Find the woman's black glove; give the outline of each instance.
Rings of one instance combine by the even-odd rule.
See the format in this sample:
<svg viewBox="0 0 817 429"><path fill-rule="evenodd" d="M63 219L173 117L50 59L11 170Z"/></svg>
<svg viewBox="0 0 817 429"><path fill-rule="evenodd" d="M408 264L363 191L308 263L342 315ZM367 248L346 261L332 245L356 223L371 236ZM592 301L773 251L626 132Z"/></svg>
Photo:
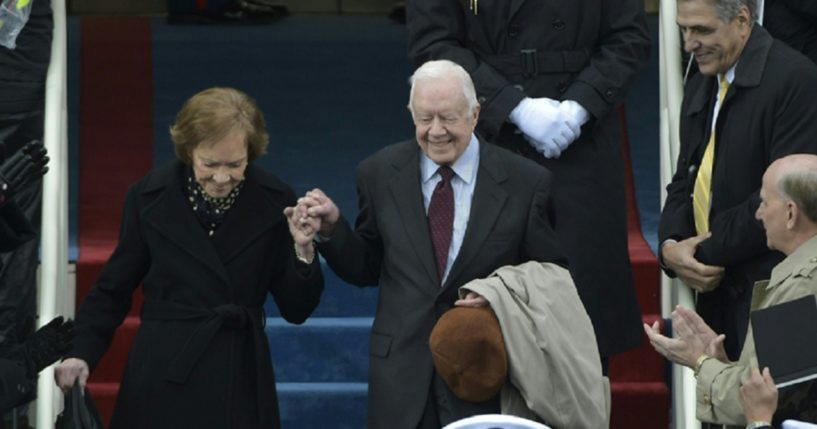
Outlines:
<svg viewBox="0 0 817 429"><path fill-rule="evenodd" d="M49 160L47 152L42 143L37 140L34 140L28 143L0 165L0 205L11 199L13 195L42 177L48 170L47 164Z"/></svg>

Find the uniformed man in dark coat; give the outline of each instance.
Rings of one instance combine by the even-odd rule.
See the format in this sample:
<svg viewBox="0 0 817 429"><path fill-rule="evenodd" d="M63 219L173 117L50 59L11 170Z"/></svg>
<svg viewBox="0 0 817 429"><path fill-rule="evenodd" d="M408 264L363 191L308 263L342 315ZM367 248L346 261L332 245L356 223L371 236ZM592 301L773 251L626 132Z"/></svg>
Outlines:
<svg viewBox="0 0 817 429"><path fill-rule="evenodd" d="M585 0L568 2L547 0L408 0L409 57L418 65L432 59L447 59L458 63L472 75L482 109L476 133L483 138L522 154L544 166L552 172L556 232L583 302L593 322L601 355L606 357L632 348L641 342L640 315L633 288L627 248L626 213L623 163L620 141L619 119L613 110L623 99L629 85L648 57L650 44L642 0Z"/></svg>
<svg viewBox="0 0 817 429"><path fill-rule="evenodd" d="M19 344L13 341L0 341L0 416L13 408L33 399L36 392L37 374L44 368L59 359L68 349L73 333L73 325L71 321L65 322L61 317L57 317ZM29 143L0 163L0 253L11 251L35 237L34 229L14 198L19 191L24 190L37 182L47 170L48 157L45 150L40 143L35 141ZM6 146L0 141L0 154Z"/></svg>

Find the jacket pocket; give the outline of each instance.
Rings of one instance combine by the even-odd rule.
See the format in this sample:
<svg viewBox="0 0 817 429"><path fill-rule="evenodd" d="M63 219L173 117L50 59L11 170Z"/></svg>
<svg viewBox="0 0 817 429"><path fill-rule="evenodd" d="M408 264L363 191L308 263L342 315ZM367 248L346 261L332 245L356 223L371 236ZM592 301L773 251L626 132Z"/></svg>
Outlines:
<svg viewBox="0 0 817 429"><path fill-rule="evenodd" d="M391 344L393 339L392 336L381 334L376 332L372 332L370 338L370 355L383 358L387 357L389 353Z"/></svg>

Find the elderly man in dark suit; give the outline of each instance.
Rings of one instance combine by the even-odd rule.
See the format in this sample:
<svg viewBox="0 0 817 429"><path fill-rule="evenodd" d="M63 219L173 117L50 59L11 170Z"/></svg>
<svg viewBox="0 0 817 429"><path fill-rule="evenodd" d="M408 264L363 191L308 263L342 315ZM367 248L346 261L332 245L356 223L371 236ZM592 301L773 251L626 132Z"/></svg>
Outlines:
<svg viewBox="0 0 817 429"><path fill-rule="evenodd" d="M407 24L409 32L409 57L417 65L429 60L447 59L462 65L472 76L482 110L476 130L486 141L508 148L540 164L553 173L554 226L557 237L569 261L570 271L593 324L601 356L607 357L632 349L641 342L640 316L628 257L624 173L619 124L615 106L623 100L631 83L649 56L650 45L642 0L506 0L407 0Z"/></svg>
<svg viewBox="0 0 817 429"><path fill-rule="evenodd" d="M381 286L370 342L368 427L397 429L436 428L469 415L500 412L498 396L477 404L458 399L435 372L427 340L438 318L455 305L486 306L485 298L472 294L457 302L457 288L470 280L484 277L500 266L533 260L563 263L550 222L550 173L529 160L483 142L474 133L480 110L471 78L463 68L449 61L434 61L423 65L413 74L409 106L416 128L416 139L388 146L361 162L357 171L360 210L354 231L335 205L321 190L310 191L298 203L309 206L308 214L321 219L320 236L324 237L318 248L330 266L342 279L359 286Z"/></svg>
<svg viewBox="0 0 817 429"><path fill-rule="evenodd" d="M683 33L685 50L694 55L699 71L686 84L680 124L680 149L675 175L669 185L659 227L661 258L666 271L697 291L697 311L716 332L725 334L725 349L730 359L736 360L746 334L753 283L769 277L772 267L783 259L783 254L767 249L763 226L754 216L760 202L759 191L764 171L774 160L793 153L817 153L817 105L812 98L817 91L817 67L805 57L770 36L763 28L755 24L755 0L679 0L677 21Z"/></svg>

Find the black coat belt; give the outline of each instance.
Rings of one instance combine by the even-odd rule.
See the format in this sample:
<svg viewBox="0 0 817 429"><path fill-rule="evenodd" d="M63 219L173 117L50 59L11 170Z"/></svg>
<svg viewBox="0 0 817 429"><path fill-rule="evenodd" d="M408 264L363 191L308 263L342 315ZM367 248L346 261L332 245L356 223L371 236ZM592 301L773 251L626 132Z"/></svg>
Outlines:
<svg viewBox="0 0 817 429"><path fill-rule="evenodd" d="M260 422L265 425L270 419L267 408L275 396L266 380L274 380L271 365L266 364L264 349L267 340L264 333L265 315L263 309L258 307L249 307L233 304L227 304L207 309L164 300L149 300L144 303L141 313L142 320L190 320L188 321L201 320L198 326L173 359L169 366L167 380L176 383L185 383L194 367L202 356L214 337L223 326L235 329L246 329L251 330L253 352L256 370L257 404Z"/></svg>
<svg viewBox="0 0 817 429"><path fill-rule="evenodd" d="M534 49L522 49L518 53L482 56L479 58L505 76L520 75L527 77L550 73L573 73L581 71L589 61L589 52L585 50L541 51Z"/></svg>

